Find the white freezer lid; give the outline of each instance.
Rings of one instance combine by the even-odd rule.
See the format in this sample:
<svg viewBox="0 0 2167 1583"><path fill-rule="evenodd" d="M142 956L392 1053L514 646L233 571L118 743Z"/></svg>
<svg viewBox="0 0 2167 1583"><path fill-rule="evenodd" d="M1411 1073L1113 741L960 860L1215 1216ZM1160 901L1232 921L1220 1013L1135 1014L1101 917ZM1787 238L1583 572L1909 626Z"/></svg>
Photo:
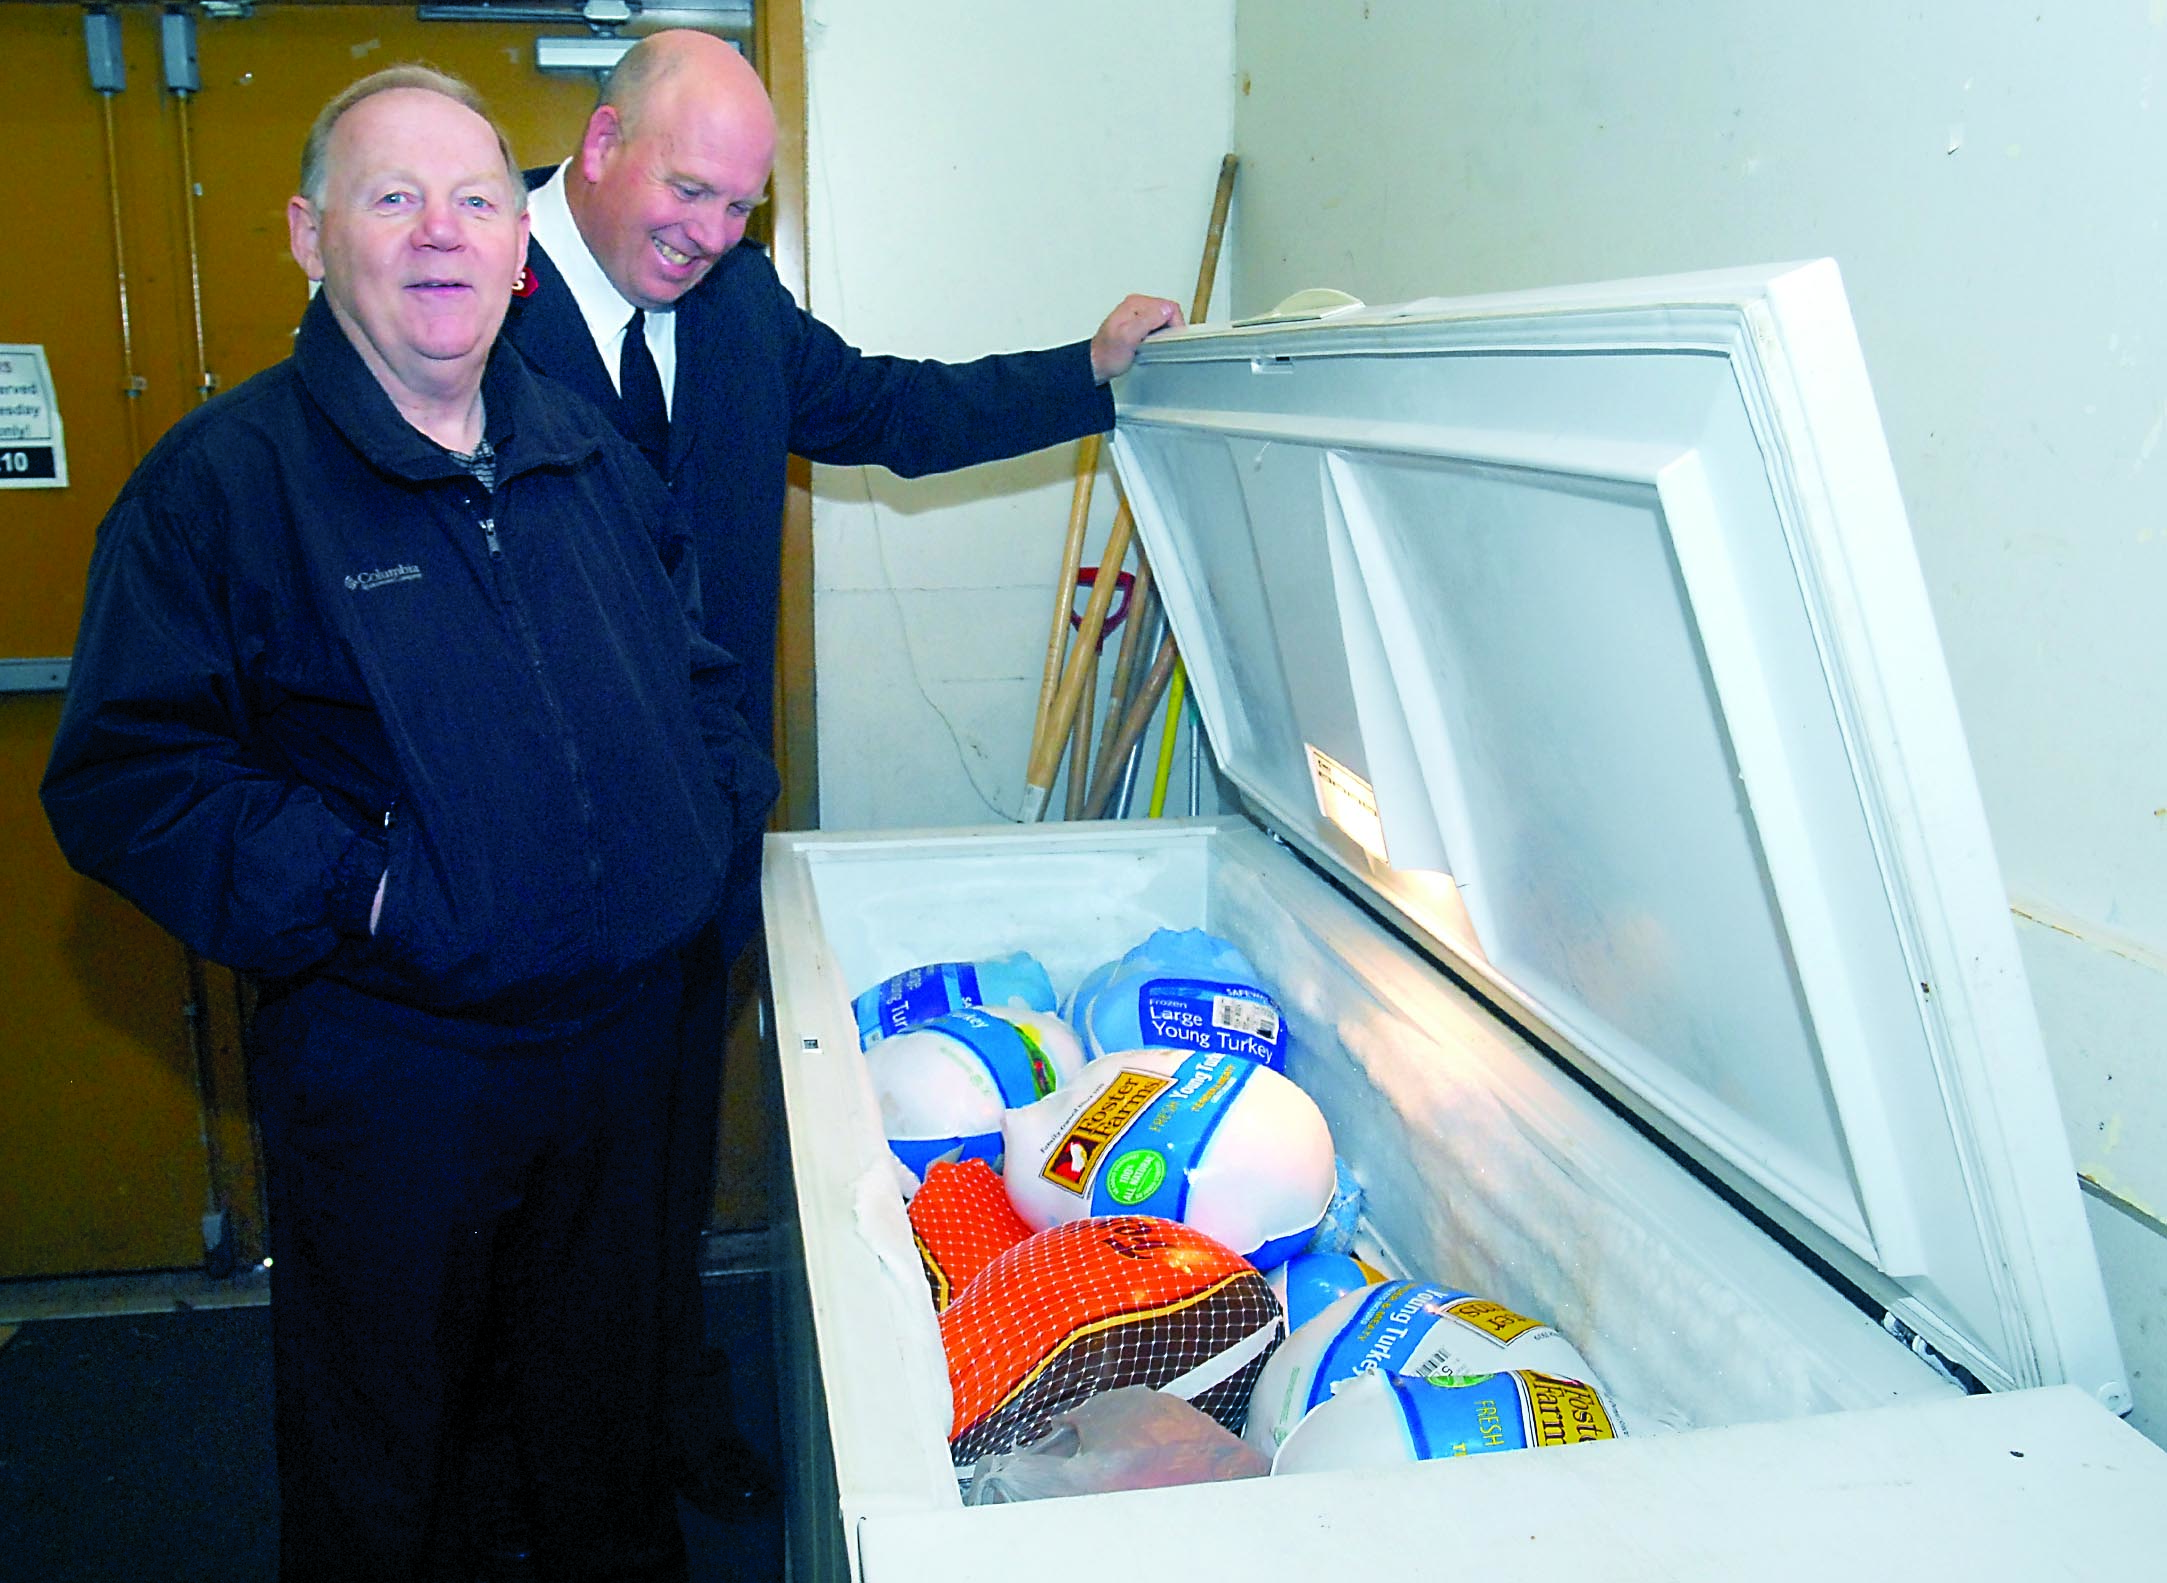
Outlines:
<svg viewBox="0 0 2167 1583"><path fill-rule="evenodd" d="M1839 272L1823 262L1353 311L1155 338L1118 388L1114 452L1218 759L1262 820L1402 921L1437 957L1774 1221L1990 1387L2075 1382L2119 1412L2130 1398L1978 792Z"/></svg>

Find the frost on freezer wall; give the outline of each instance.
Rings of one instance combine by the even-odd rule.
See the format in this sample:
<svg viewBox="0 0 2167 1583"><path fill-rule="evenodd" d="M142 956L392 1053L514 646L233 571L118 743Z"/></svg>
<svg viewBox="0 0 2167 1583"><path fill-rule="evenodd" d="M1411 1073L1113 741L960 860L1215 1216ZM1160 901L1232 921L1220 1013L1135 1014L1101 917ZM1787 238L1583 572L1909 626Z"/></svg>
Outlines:
<svg viewBox="0 0 2167 1583"><path fill-rule="evenodd" d="M1389 977L1370 983L1340 952L1320 941L1267 878L1229 868L1221 872L1209 927L1238 941L1273 986L1295 1032L1289 1070L1332 1119L1335 1147L1363 1179L1371 1225L1403 1274L1463 1287L1550 1322L1579 1346L1638 1427L1706 1427L1880 1404L1889 1398L1801 1347L1798 1336L1828 1323L1826 1288L1811 1294L1812 1312L1786 1312L1745 1287L1717 1250L1689 1247L1626 1182L1593 1175L1576 1139L1587 1129L1613 1124L1598 1104L1531 1071L1526 1055L1501 1045L1494 1021L1441 989L1429 970L1388 962ZM1865 1323L1846 1311L1838 1323Z"/></svg>

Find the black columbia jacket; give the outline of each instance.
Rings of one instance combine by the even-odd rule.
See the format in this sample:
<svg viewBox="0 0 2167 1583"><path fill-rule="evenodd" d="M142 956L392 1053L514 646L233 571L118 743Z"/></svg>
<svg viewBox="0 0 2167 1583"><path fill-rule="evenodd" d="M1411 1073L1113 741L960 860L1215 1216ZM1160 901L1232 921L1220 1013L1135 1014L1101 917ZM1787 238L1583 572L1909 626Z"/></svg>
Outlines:
<svg viewBox="0 0 2167 1583"><path fill-rule="evenodd" d="M501 343L484 374L485 428L499 460L494 495L398 414L320 299L306 312L292 357L179 422L139 467L100 527L64 713L41 794L66 856L208 957L265 976L324 974L398 1002L510 1024L572 1020L608 1003L625 974L688 939L717 906L732 842L765 816L774 776L736 711L736 661L698 635L697 570L651 469L583 401L540 384ZM368 919L380 876L386 895L374 937Z"/></svg>

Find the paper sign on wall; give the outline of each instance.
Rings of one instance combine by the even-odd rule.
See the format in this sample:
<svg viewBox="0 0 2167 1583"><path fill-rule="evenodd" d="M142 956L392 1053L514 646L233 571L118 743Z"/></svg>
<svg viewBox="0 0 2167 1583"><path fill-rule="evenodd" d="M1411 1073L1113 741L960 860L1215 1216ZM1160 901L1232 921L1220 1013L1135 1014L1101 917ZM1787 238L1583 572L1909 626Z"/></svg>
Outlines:
<svg viewBox="0 0 2167 1583"><path fill-rule="evenodd" d="M44 349L39 345L0 344L0 488L64 488L68 481L62 423Z"/></svg>

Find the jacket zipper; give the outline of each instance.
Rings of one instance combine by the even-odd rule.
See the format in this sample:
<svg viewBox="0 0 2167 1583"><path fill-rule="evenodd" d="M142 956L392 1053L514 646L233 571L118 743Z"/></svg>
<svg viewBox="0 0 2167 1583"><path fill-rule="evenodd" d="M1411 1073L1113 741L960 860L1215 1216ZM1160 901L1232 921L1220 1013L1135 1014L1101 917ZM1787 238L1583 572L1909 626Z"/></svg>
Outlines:
<svg viewBox="0 0 2167 1583"><path fill-rule="evenodd" d="M493 509L485 514L471 490L467 497L488 546L491 562L541 695L567 757L577 799L593 923L599 948L607 949L609 935L599 859L593 838L595 812L576 742L549 679L545 661L519 587L501 547Z"/></svg>

